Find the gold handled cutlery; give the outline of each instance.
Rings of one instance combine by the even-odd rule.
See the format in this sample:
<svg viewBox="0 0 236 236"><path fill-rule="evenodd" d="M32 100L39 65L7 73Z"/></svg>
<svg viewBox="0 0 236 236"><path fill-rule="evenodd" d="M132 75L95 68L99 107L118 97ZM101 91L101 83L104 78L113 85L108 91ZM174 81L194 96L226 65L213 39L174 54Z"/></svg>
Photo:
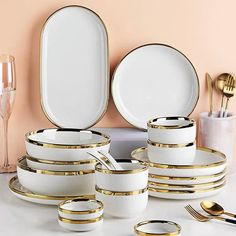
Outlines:
<svg viewBox="0 0 236 236"><path fill-rule="evenodd" d="M210 107L209 111L208 116L212 116L213 108L213 84L211 76L210 77L209 73L206 73L207 87L208 87L209 103Z"/></svg>

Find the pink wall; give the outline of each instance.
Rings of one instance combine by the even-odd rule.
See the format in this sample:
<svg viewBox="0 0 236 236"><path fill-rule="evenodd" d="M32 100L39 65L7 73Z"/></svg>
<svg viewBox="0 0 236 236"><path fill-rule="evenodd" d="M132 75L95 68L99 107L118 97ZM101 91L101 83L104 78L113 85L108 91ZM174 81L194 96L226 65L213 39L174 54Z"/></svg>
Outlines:
<svg viewBox="0 0 236 236"><path fill-rule="evenodd" d="M39 83L39 41L40 31L46 18L57 9L69 4L77 4L90 8L99 14L105 23L109 34L110 52L111 72L123 56L132 49L145 43L158 42L172 45L187 55L194 65L199 75L201 86L200 100L193 114L195 118L200 111L208 110L205 81L205 72L207 71L214 77L223 72L235 72L236 64L236 47L235 16L236 0L180 0L176 1L170 0L96 0L79 1L65 0L33 0L8 1L0 0L0 53L9 53L15 56L17 69L17 96L9 127L10 153L11 160L15 159L24 153L24 135L27 131L52 126L44 115L40 106ZM111 100L106 115L96 126L117 127L125 127L129 126L118 113ZM233 112L236 108L236 99L229 104ZM218 109L220 98L218 94L215 103Z"/></svg>

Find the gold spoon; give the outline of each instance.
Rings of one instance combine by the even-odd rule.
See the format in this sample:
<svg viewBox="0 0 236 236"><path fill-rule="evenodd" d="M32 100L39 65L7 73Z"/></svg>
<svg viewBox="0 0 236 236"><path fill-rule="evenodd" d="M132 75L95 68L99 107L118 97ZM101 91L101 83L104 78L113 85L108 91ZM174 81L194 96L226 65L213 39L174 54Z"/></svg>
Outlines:
<svg viewBox="0 0 236 236"><path fill-rule="evenodd" d="M209 214L214 216L218 216L222 214L224 214L234 218L236 218L236 215L232 214L233 213L225 212L223 208L223 207L216 203L211 201L202 201L200 204L203 210Z"/></svg>

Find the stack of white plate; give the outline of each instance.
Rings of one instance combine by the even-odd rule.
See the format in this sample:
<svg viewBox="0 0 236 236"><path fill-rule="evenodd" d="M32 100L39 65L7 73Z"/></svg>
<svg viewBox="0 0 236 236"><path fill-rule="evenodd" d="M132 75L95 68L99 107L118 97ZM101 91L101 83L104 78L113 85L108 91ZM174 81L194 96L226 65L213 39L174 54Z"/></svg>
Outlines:
<svg viewBox="0 0 236 236"><path fill-rule="evenodd" d="M17 172L19 183L15 177L14 181L10 181L10 188L16 196L26 200L37 202L31 198L37 198L39 203L43 203L41 199L46 199L45 204L54 204L58 201L46 201L50 199L55 200L58 198L63 199L67 199L71 196L84 196L88 197L95 196L95 168L96 160L87 153L91 152L102 151L107 152L109 151L110 143L110 137L104 134L94 131L74 129L45 129L27 133L25 141L27 153L28 154L18 160ZM23 187L24 188L19 188L19 184Z"/></svg>
<svg viewBox="0 0 236 236"><path fill-rule="evenodd" d="M149 166L149 195L155 197L170 199L192 199L196 198L207 197L218 193L224 186L226 182L225 180L226 170L226 158L224 154L220 152L207 148L199 147L197 148L196 155L193 162L189 165L176 165L156 163L150 162L148 158L147 149L143 147L135 150L130 155L135 159Z"/></svg>

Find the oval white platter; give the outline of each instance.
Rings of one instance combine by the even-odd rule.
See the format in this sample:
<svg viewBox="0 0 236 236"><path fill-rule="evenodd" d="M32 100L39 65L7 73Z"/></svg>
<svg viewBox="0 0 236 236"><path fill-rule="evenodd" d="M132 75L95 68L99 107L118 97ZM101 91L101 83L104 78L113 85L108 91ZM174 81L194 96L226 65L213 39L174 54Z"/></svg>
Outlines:
<svg viewBox="0 0 236 236"><path fill-rule="evenodd" d="M120 113L128 122L137 127L143 129L147 129L147 121L152 118L166 116L187 116L191 114L197 103L199 96L199 80L195 69L189 59L182 53L176 49L170 46L162 44L148 44L139 47L131 51L124 57L116 68L113 75L112 88L112 93L115 104Z"/></svg>
<svg viewBox="0 0 236 236"><path fill-rule="evenodd" d="M224 154L214 150L208 148L198 147L196 153L194 161L191 165L172 165L152 163L149 162L147 152L147 148L139 148L135 150L131 153L132 158L136 159L149 165L149 172L156 175L162 175L172 177L170 176L181 177L193 177L198 176L213 175L221 172L225 170L226 166L226 158Z"/></svg>
<svg viewBox="0 0 236 236"><path fill-rule="evenodd" d="M92 126L100 120L107 108L109 96L109 71L108 48L108 35L104 24L99 16L91 10L84 7L76 6L69 6L58 10L49 17L45 23L41 35L40 79L41 85L41 103L45 114L52 123L60 127L75 128L85 129Z"/></svg>
<svg viewBox="0 0 236 236"><path fill-rule="evenodd" d="M40 204L47 205L57 205L61 202L68 199L72 199L78 197L84 197L92 199L96 198L95 197L95 195L77 196L49 196L37 194L30 191L25 188L20 184L17 176L14 176L14 177L10 179L9 184L10 191L18 198L26 201Z"/></svg>

